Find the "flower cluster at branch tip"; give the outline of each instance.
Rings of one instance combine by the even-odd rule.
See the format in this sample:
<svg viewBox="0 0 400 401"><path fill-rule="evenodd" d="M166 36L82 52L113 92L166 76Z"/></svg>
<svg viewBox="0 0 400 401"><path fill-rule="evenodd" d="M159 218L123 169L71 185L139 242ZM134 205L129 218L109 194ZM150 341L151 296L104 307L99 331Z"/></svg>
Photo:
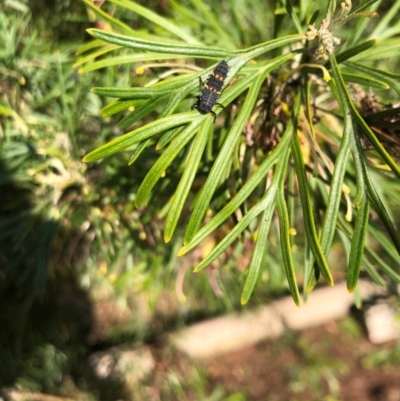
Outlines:
<svg viewBox="0 0 400 401"><path fill-rule="evenodd" d="M340 44L340 39L334 36L332 32L339 26L343 24L348 16L351 10L352 5L351 0L346 0L340 4L340 9L333 19L331 20L327 18L323 19L318 29L315 28L314 25L309 25L307 30L306 35L307 40L314 40L315 38L319 38L319 46L316 52L316 59L328 59L330 54L332 54L336 45Z"/></svg>
<svg viewBox="0 0 400 401"><path fill-rule="evenodd" d="M313 25L309 25L306 35L307 40L312 40L319 37L319 46L316 52L316 59L328 59L330 54L332 53L336 45L340 44L340 38L334 37L330 30L328 29L329 25L329 21L324 18L318 30Z"/></svg>

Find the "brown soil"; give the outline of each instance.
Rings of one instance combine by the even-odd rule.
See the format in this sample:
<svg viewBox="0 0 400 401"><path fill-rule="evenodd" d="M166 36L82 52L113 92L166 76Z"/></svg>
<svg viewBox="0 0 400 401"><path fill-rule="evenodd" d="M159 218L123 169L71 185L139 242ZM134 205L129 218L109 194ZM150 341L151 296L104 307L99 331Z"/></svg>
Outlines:
<svg viewBox="0 0 400 401"><path fill-rule="evenodd" d="M222 385L232 391L245 391L252 400L266 400L271 401L324 399L329 393L335 392L334 379L330 390L328 384L329 376L334 375L340 383L336 397L343 401L400 401L400 360L397 368L391 367L381 368L367 368L363 362L365 356L378 348L373 346L364 338L358 337L353 340L340 329L338 323L334 322L321 327L289 335L296 338L282 339L276 342L269 342L209 361L207 367L210 376L214 382ZM296 386L296 381L305 383L306 387Z"/></svg>
<svg viewBox="0 0 400 401"><path fill-rule="evenodd" d="M255 401L400 401L400 360L390 364L388 360L383 366L367 367L366 356L383 348L372 345L363 334L352 335L342 328L340 322L333 322L323 326L296 333L288 333L279 340L266 342L231 354L220 356L200 363L209 384L210 392L217 387L225 388L230 394L239 393L243 395L239 400ZM182 356L178 357L165 349L159 349L154 351L157 362L156 374L158 378L168 371L175 370L185 377L191 366L198 364ZM190 394L186 394L182 400L191 400ZM388 348L393 347L394 343L382 346Z"/></svg>

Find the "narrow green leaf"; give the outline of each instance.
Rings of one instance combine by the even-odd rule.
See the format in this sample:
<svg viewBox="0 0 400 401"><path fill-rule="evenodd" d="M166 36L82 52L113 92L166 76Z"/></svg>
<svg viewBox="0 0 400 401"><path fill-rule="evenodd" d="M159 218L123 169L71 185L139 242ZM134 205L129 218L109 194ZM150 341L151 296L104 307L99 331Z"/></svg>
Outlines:
<svg viewBox="0 0 400 401"><path fill-rule="evenodd" d="M328 1L327 14L326 18L330 24L331 20L332 21L336 8L336 0L330 0Z"/></svg>
<svg viewBox="0 0 400 401"><path fill-rule="evenodd" d="M121 48L121 46L115 45L108 45L103 42L103 41L99 41L102 45L98 50L87 55L79 58L73 65L74 68L76 68L83 64L88 63L93 63L96 58L107 54L113 51ZM79 71L81 73L83 72L80 68ZM93 41L96 42L98 41Z"/></svg>
<svg viewBox="0 0 400 401"><path fill-rule="evenodd" d="M92 40L91 41L83 43L83 44L79 46L75 54L78 56L79 56L85 53L94 49L103 47L105 45L103 40Z"/></svg>
<svg viewBox="0 0 400 401"><path fill-rule="evenodd" d="M386 39L378 42L374 49L374 51L368 52L354 58L354 62L361 64L366 64L366 62L381 61L382 59L397 58L400 56L400 43L396 36L398 36L400 32L400 26L396 28L394 33L395 37L391 39Z"/></svg>
<svg viewBox="0 0 400 401"><path fill-rule="evenodd" d="M391 5L383 14L374 28L369 37L380 38L385 37L389 28L395 24L398 24L398 18L399 14L400 2L396 1L391 4Z"/></svg>
<svg viewBox="0 0 400 401"><path fill-rule="evenodd" d="M158 150L161 149L167 145L170 142L181 132L182 128L183 127L177 127L179 128L174 128L164 133L159 140L156 146L157 151Z"/></svg>
<svg viewBox="0 0 400 401"><path fill-rule="evenodd" d="M131 87L127 88L107 87L95 87L91 89L92 92L102 96L123 99L147 99L152 98L159 95L163 93L163 89L154 88L150 87Z"/></svg>
<svg viewBox="0 0 400 401"><path fill-rule="evenodd" d="M345 65L354 70L356 70L384 82L397 92L400 96L400 75L391 73L370 67L354 62L346 61Z"/></svg>
<svg viewBox="0 0 400 401"><path fill-rule="evenodd" d="M358 6L352 8L351 13L350 11L349 15L353 15L354 14L359 13L365 10L373 4L377 2L379 0L366 0L358 5Z"/></svg>
<svg viewBox="0 0 400 401"><path fill-rule="evenodd" d="M368 195L369 200L381 219L388 231L393 241L399 252L400 252L400 237L391 220L387 212L383 203L376 192L367 167L363 151L358 135L353 131L352 140L352 147L354 155L354 159L356 164L357 180L357 202L361 203L361 202L365 201L365 196ZM346 94L347 102L347 106L351 111L354 121L360 126L367 131L366 135L375 146L377 140L375 136L361 117L351 101L350 97L345 88L342 80L341 84ZM395 172L399 172L399 169L397 165L393 165L394 163L390 156L386 152L378 141L378 151L391 166L392 164ZM383 148L380 152L379 148Z"/></svg>
<svg viewBox="0 0 400 401"><path fill-rule="evenodd" d="M146 140L138 144L138 145L131 156L128 162L128 165L132 165L139 157L142 153L149 145L152 141L152 138L150 138Z"/></svg>
<svg viewBox="0 0 400 401"><path fill-rule="evenodd" d="M376 191L369 176L368 176L366 181L367 185L368 196L371 203L374 209L377 213L382 221L388 232L397 250L400 255L400 236L398 231L394 225L383 203L376 192Z"/></svg>
<svg viewBox="0 0 400 401"><path fill-rule="evenodd" d="M358 277L362 255L362 249L364 245L365 235L367 229L366 225L368 220L369 208L370 201L380 216L385 225L388 224L388 231L393 237L395 245L399 246L399 237L393 226L385 209L372 184L359 138L353 127L350 131L351 137L351 144L354 156L354 160L356 165L357 181L357 186L356 203L361 206L357 217L356 226L353 234L352 249L349 260L349 266L348 285L349 291L353 290ZM331 59L335 79L338 85L338 92L345 115L352 115L357 124L366 124L359 115L352 102L341 77L333 55Z"/></svg>
<svg viewBox="0 0 400 401"><path fill-rule="evenodd" d="M184 244L189 243L197 231L205 214L214 193L221 180L227 165L230 161L237 142L250 115L257 99L258 94L268 72L268 69L263 69L254 77L254 81L251 86L241 109L215 161L205 184L197 199L189 222L186 231L184 239Z"/></svg>
<svg viewBox="0 0 400 401"><path fill-rule="evenodd" d="M331 245L336 227L336 222L340 204L342 194L343 184L347 161L350 153L350 143L348 122L345 121L349 118L345 118L344 134L343 135L341 144L338 153L335 165L335 169L332 177L327 208L320 241L325 255L327 257Z"/></svg>
<svg viewBox="0 0 400 401"><path fill-rule="evenodd" d="M395 248L393 245L393 242L389 241L389 239L378 229L371 225L369 228L371 234L374 238L386 252L388 256L390 256L394 260L396 264L400 266L400 258L399 253Z"/></svg>
<svg viewBox="0 0 400 401"><path fill-rule="evenodd" d="M293 23L298 33L304 33L304 29L303 26L302 26L298 16L294 10L290 0L286 0L285 3L285 7L288 14L292 20Z"/></svg>
<svg viewBox="0 0 400 401"><path fill-rule="evenodd" d="M370 248L367 248L366 251L375 261L379 266L381 270L385 273L393 280L398 283L400 282L400 274L397 272L384 261L375 251Z"/></svg>
<svg viewBox="0 0 400 401"><path fill-rule="evenodd" d="M205 257L199 265L195 267L194 272L198 272L207 266L220 256L238 237L260 213L269 208L273 209L274 207L276 192L276 185L271 185L267 190L265 194L257 204L251 208L220 243L216 246L210 254ZM186 252L188 251L183 248L178 252L178 255L183 255L181 251Z"/></svg>
<svg viewBox="0 0 400 401"><path fill-rule="evenodd" d="M303 214L304 225L309 246L322 274L329 285L333 286L333 279L322 248L320 244L314 220L313 209L310 196L304 162L297 132L298 131L294 129L292 141L292 153L295 165L296 172L298 179L299 191Z"/></svg>
<svg viewBox="0 0 400 401"><path fill-rule="evenodd" d="M134 124L136 122L140 120L147 115L152 112L156 108L163 103L168 101L170 97L170 94L163 94L163 95L143 101L142 103L136 106L135 110L122 119L118 124L118 128L123 130Z"/></svg>
<svg viewBox="0 0 400 401"><path fill-rule="evenodd" d="M281 157L286 152L286 148L289 146L292 133L291 122L289 122L288 126L278 145L266 158L239 191L225 207L219 212L197 232L190 242L179 250L179 255L182 256L196 246L227 219L231 216L250 195L257 185L264 179L268 172Z"/></svg>
<svg viewBox="0 0 400 401"><path fill-rule="evenodd" d="M162 17L158 14L136 3L131 0L107 0L110 2L134 12L139 15L157 25L163 28L169 32L190 44L199 44L196 38L195 38L179 27L179 25L175 24L168 20Z"/></svg>
<svg viewBox="0 0 400 401"><path fill-rule="evenodd" d="M150 123L125 134L94 150L88 154L83 159L84 162L92 162L111 155L120 151L124 150L133 145L166 130L185 124L199 117L195 111L190 111L166 117Z"/></svg>
<svg viewBox="0 0 400 401"><path fill-rule="evenodd" d="M380 89L389 89L389 87L386 83L371 77L365 76L366 75L355 74L344 72L342 72L343 79L347 82L356 83L365 86Z"/></svg>
<svg viewBox="0 0 400 401"><path fill-rule="evenodd" d="M365 188L361 188L361 194L367 193L370 201L374 209L378 214L389 233L399 253L400 253L400 237L383 203L377 194L369 174L359 139L358 137L355 137L356 145L358 149L353 145L355 156L358 152L359 157L354 159L361 165L358 170L362 170L363 174L363 179ZM379 142L373 132L369 128L358 112L350 100L349 104L352 113L357 124L364 132L373 145L396 174L400 178L400 168L395 163L390 156Z"/></svg>
<svg viewBox="0 0 400 401"><path fill-rule="evenodd" d="M350 153L350 144L351 136L353 131L351 115L347 102L347 98L340 81L340 74L333 54L331 56L331 66L335 84L336 82L335 93L338 94L341 106L343 109L344 129L340 147L336 158L335 167L331 182L326 212L320 239L321 246L325 256L327 258L331 246L336 228L336 224L342 195L343 184L347 161ZM313 271L309 278L307 285L309 291L317 284L315 280L316 276Z"/></svg>
<svg viewBox="0 0 400 401"><path fill-rule="evenodd" d="M305 240L304 253L304 263L303 274L306 279L310 277L310 276L313 270L314 274L318 269L319 272L318 266L317 269L312 270L314 265L314 261L315 261L310 248L307 240ZM304 302L307 302L309 292L307 286L307 282L303 287L302 295ZM318 281L317 279L316 282Z"/></svg>
<svg viewBox="0 0 400 401"><path fill-rule="evenodd" d="M300 296L297 284L293 261L290 236L290 230L289 217L284 195L284 181L282 178L279 184L276 203L280 226L280 242L285 271L289 287L290 292L296 305L300 307Z"/></svg>
<svg viewBox="0 0 400 401"><path fill-rule="evenodd" d="M352 229L350 227L349 223L341 216L339 216L339 222L338 224L339 228L338 233L341 240L345 249L347 258L349 257L351 244L350 238ZM386 288L386 282L378 272L374 266L366 256L368 250L367 246L364 251L362 263L365 270L374 282L383 288ZM371 226L368 227L371 228Z"/></svg>
<svg viewBox="0 0 400 401"><path fill-rule="evenodd" d="M236 51L236 54L245 56L246 63L251 60L269 52L277 48L288 46L291 44L305 39L305 34L297 34L295 35L290 35L268 41L254 46L250 48ZM290 53L287 54L290 56ZM275 59L278 60L278 58Z"/></svg>
<svg viewBox="0 0 400 401"><path fill-rule="evenodd" d="M385 289L387 288L386 282L378 272L375 267L364 254L363 259L363 265L365 269L365 270L374 282L378 285Z"/></svg>
<svg viewBox="0 0 400 401"><path fill-rule="evenodd" d="M360 115L354 105L351 105L352 113L356 121L358 126L366 136L371 143L383 159L388 165L395 174L400 178L400 168L385 149L380 142L374 133L369 127L368 125Z"/></svg>
<svg viewBox="0 0 400 401"><path fill-rule="evenodd" d="M132 99L134 100L130 100L120 99L122 100L117 100L109 104L101 109L100 112L101 116L106 117L107 117L111 116L128 109L135 106L137 104L138 100Z"/></svg>
<svg viewBox="0 0 400 401"><path fill-rule="evenodd" d="M212 128L213 120L212 116L210 115L201 126L193 144L180 181L171 201L168 213L166 218L164 232L164 238L165 242L169 242L173 235L185 202L199 166L210 132Z"/></svg>
<svg viewBox="0 0 400 401"><path fill-rule="evenodd" d="M174 95L170 95L170 97L167 104L164 108L160 114L160 117L163 117L172 114L183 99L189 91L189 87L186 91L183 91Z"/></svg>
<svg viewBox="0 0 400 401"><path fill-rule="evenodd" d="M114 66L118 66L122 65L127 64L139 63L147 61L175 60L182 59L186 57L182 55L167 54L163 53L156 53L139 53L116 56L112 56L95 61L94 62L92 57L88 56L87 64L80 68L79 71L81 73L85 73L108 67ZM115 47L119 48L120 46Z"/></svg>
<svg viewBox="0 0 400 401"><path fill-rule="evenodd" d="M356 45L338 54L336 58L337 63L340 64L357 55L368 50L377 44L377 40L373 39L374 40L369 40L362 43Z"/></svg>
<svg viewBox="0 0 400 401"><path fill-rule="evenodd" d="M203 120L202 116L192 120L190 125L185 128L171 143L167 149L162 154L147 174L139 188L136 197L135 204L138 208L146 205L151 192L154 186L167 168L183 148L196 133L199 126Z"/></svg>
<svg viewBox="0 0 400 401"><path fill-rule="evenodd" d="M262 262L265 256L267 247L267 240L270 227L274 210L273 208L267 208L263 213L261 217L257 237L250 264L247 270L247 274L241 295L241 304L244 305L248 302L254 289L255 285L257 281Z"/></svg>
<svg viewBox="0 0 400 401"><path fill-rule="evenodd" d="M171 43L165 42L160 42L145 40L92 28L87 30L89 34L96 38L106 41L106 42L137 50L143 50L151 52L164 53L169 53L174 55L180 55L208 57L215 57L219 59L233 55L234 51L222 48L190 44Z"/></svg>
<svg viewBox="0 0 400 401"><path fill-rule="evenodd" d="M352 30L352 34L348 36L346 45L349 47L353 46L356 43L364 36L367 31L367 26L369 23L369 18L359 18L355 26ZM375 11L380 3L382 1L377 2L377 0L368 0L356 7L352 8L352 9L349 15L353 15L359 12L361 12L374 3L376 4L371 7L370 11Z"/></svg>
<svg viewBox="0 0 400 401"><path fill-rule="evenodd" d="M362 203L360 204L358 209L355 227L353 233L350 254L349 259L347 279L347 288L349 292L353 292L357 284L361 267L362 260L366 234L368 228L369 210L370 209L368 200L364 199Z"/></svg>

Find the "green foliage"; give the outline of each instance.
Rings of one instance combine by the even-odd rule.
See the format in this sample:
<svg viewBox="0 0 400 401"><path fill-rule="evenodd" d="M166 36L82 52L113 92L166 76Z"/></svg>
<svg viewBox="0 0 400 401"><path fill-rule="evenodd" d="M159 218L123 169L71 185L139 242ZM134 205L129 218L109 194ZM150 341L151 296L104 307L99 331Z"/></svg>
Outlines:
<svg viewBox="0 0 400 401"><path fill-rule="evenodd" d="M388 181L400 179L400 169L391 154L390 147L380 134L384 128L391 138L398 126L398 108L389 106L365 110L371 99L372 88L387 101L395 92L399 93L399 76L379 66L367 66L364 61L372 59L376 49L386 49L389 56L398 55L396 4L391 8L374 28L366 25L367 19L377 17L377 13L365 10L376 2L368 1L352 9L351 1L342 2L338 10L335 1L329 1L325 19L321 19L312 2L304 1L295 9L286 1L284 9L264 4L263 15L251 1L202 2L195 0L172 3L172 14L183 23L178 24L128 0L109 0L102 9L85 0L85 4L113 30L88 29L94 40L78 50L80 71L85 72L105 67L138 63L129 87L95 87L92 92L117 99L102 110L104 115L126 112L118 127L129 131L86 154L84 162L93 162L123 151L131 154L130 163L143 163L150 148L165 149L147 173L135 196L135 205L140 208L157 203L161 187L171 190L165 212L164 240L169 242L182 220L187 224L179 255L183 255L211 236L216 235L233 215L235 222L224 234L215 247L196 267L196 272L211 264L233 244L248 232L254 240L254 248L240 302L245 303L249 300L262 267L267 264L267 246L277 234L289 290L296 304L301 304L297 281L301 271L293 261L294 233L303 231L306 239L301 249L306 258L302 272L307 292L313 289L321 274L329 285L333 285L332 269L326 260L337 232L348 253L347 284L349 292L355 291L361 270L365 270L380 285L385 286L387 278L400 282L399 270L389 267L399 262L400 238L389 206L395 198L385 196L383 189ZM204 81L222 58L228 60L229 72L219 101L225 108L216 107L217 122L213 126L213 116L189 109L193 103L187 97L199 91L199 77ZM145 22L146 29L134 29L107 12L107 7L128 16L139 15ZM387 250L391 263L379 257L373 247L375 243ZM210 59L214 62L200 70L194 63L195 59ZM339 47L341 33L350 39ZM373 210L380 221L369 222ZM400 186L396 180L394 191L398 198ZM382 162L390 174L378 169ZM389 236L377 234L384 227ZM177 174L181 175L179 185L175 184ZM353 87L352 81L367 88ZM150 68L161 72L152 74ZM382 41L376 45L375 37Z"/></svg>
<svg viewBox="0 0 400 401"><path fill-rule="evenodd" d="M294 379L291 383L291 388L294 393L300 393L309 390L313 395L313 399L323 399L324 394L322 382L326 382L328 386L330 397L338 395L340 390L340 386L338 376L345 374L348 370L347 366L340 358L327 356L325 349L327 344L321 343L317 345L309 342L304 339L299 339L295 342L294 347L298 356L298 362L293 364L290 368L291 375Z"/></svg>
<svg viewBox="0 0 400 401"><path fill-rule="evenodd" d="M81 161L83 150L97 140L104 141L110 134L115 123L111 117L107 124L99 118L100 98L89 91L94 78L88 75L78 77L71 65L77 45L37 39L53 36L39 24L33 26L29 9L25 6L14 9L10 6L22 3L14 2L0 9L0 28L1 36L0 59L3 90L0 109L1 119L0 183L2 196L1 244L2 272L0 283L0 294L9 290L11 286L30 288L35 293L43 291L50 263L74 268L88 261L87 270L83 271L85 286L96 280L115 281L115 276L120 276L118 284L122 289L144 281L145 268L139 267L139 262L146 259L147 236L157 236L157 225L145 230L146 214L140 218L132 209L129 193L135 183L120 167L119 162L88 169ZM164 265L162 247L157 249L156 266ZM114 74L102 74L103 81L114 81ZM96 192L93 185L101 185L101 195Z"/></svg>
<svg viewBox="0 0 400 401"><path fill-rule="evenodd" d="M67 361L67 356L51 344L47 344L36 349L27 364L28 365L24 377L19 380L18 384L24 388L33 391L58 392L58 387L62 381L62 372Z"/></svg>
<svg viewBox="0 0 400 401"><path fill-rule="evenodd" d="M393 369L393 370L397 369L400 357L400 344L398 341L396 344L382 348L376 350L370 353L366 356L362 358L362 362L363 366L370 369L377 368L383 368L388 370Z"/></svg>

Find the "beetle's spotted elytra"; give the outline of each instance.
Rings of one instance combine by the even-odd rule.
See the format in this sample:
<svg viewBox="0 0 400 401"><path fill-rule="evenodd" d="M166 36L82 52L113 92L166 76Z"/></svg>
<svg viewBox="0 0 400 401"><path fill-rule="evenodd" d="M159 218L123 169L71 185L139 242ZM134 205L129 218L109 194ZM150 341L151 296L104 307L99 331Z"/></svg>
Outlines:
<svg viewBox="0 0 400 401"><path fill-rule="evenodd" d="M224 106L217 102L222 90L223 85L228 73L228 63L224 60L218 64L214 70L207 79L206 83L202 82L201 78L199 78L203 88L201 95L197 97L198 101L193 107L198 109L202 114L211 113L214 117L215 121L216 115L212 108L216 105Z"/></svg>

